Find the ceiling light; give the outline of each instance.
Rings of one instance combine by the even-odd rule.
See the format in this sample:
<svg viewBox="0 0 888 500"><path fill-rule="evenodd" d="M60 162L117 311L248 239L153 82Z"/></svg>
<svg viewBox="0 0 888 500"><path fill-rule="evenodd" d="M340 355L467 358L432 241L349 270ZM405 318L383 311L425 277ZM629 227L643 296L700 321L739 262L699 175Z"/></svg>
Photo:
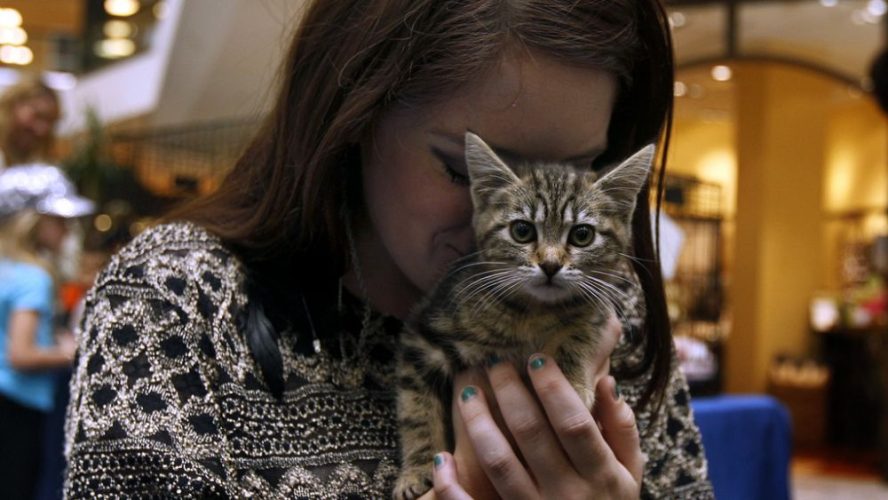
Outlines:
<svg viewBox="0 0 888 500"><path fill-rule="evenodd" d="M730 67L725 65L717 65L712 68L711 73L712 78L717 81L722 82L729 81L732 77L732 71Z"/></svg>
<svg viewBox="0 0 888 500"><path fill-rule="evenodd" d="M825 7L834 7L838 4L838 0L820 0L820 4Z"/></svg>
<svg viewBox="0 0 888 500"><path fill-rule="evenodd" d="M0 8L0 26L5 27L16 27L21 26L22 22L22 17L20 13L16 9L10 8Z"/></svg>
<svg viewBox="0 0 888 500"><path fill-rule="evenodd" d="M686 25L687 20L685 15L681 12L676 11L669 15L669 19L670 25L674 28L680 28Z"/></svg>
<svg viewBox="0 0 888 500"><path fill-rule="evenodd" d="M4 45L0 47L0 62L7 64L18 65L29 65L33 60L33 53L30 48L23 46L18 46Z"/></svg>
<svg viewBox="0 0 888 500"><path fill-rule="evenodd" d="M129 39L105 39L96 43L94 47L94 51L98 56L109 59L116 59L131 56L135 51L135 43Z"/></svg>
<svg viewBox="0 0 888 500"><path fill-rule="evenodd" d="M888 10L888 5L885 0L869 0L867 7L867 12L873 16L879 17L885 15Z"/></svg>
<svg viewBox="0 0 888 500"><path fill-rule="evenodd" d="M688 90L687 86L684 82L676 81L674 85L674 96L678 97L682 97L686 95Z"/></svg>
<svg viewBox="0 0 888 500"><path fill-rule="evenodd" d="M27 33L20 27L12 27L2 26L0 29L0 44L11 45L24 45L28 39Z"/></svg>
<svg viewBox="0 0 888 500"><path fill-rule="evenodd" d="M104 7L107 13L112 16L125 17L130 16L138 12L140 8L139 0L105 0Z"/></svg>
<svg viewBox="0 0 888 500"><path fill-rule="evenodd" d="M43 79L47 86L58 91L65 91L73 89L77 84L77 78L74 74L66 72L50 71L43 72Z"/></svg>
<svg viewBox="0 0 888 500"><path fill-rule="evenodd" d="M129 38L133 33L133 26L129 22L117 19L113 19L106 22L103 27L103 32L107 38Z"/></svg>
<svg viewBox="0 0 888 500"><path fill-rule="evenodd" d="M94 221L94 225L95 229L101 232L106 232L110 230L113 226L113 220L109 215L105 214L100 214L95 217Z"/></svg>
<svg viewBox="0 0 888 500"><path fill-rule="evenodd" d="M169 6L166 0L159 0L153 7L153 13L156 19L161 20L165 19L169 13Z"/></svg>

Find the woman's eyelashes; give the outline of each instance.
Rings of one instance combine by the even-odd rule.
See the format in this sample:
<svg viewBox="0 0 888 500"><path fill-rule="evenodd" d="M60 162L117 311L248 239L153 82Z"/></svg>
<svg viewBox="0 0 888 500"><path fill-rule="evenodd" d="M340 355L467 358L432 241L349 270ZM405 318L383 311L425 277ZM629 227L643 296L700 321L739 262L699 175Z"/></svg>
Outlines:
<svg viewBox="0 0 888 500"><path fill-rule="evenodd" d="M465 186L468 186L470 182L468 175L465 171L464 162L432 146L431 150L433 154L440 162L445 172L449 177L452 183Z"/></svg>
<svg viewBox="0 0 888 500"><path fill-rule="evenodd" d="M455 184L467 186L471 183L468 176L464 174L459 172L448 164L444 163L443 165L447 174L450 176L450 180Z"/></svg>

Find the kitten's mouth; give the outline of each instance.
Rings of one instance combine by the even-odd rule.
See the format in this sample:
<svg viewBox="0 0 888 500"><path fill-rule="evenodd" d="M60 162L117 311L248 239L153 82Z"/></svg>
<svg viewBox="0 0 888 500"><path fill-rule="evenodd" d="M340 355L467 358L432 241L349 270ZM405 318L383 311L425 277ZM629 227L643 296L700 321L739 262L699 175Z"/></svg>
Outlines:
<svg viewBox="0 0 888 500"><path fill-rule="evenodd" d="M562 283L554 282L547 278L528 284L525 288L526 292L532 297L542 302L552 303L561 301L567 299L570 294L569 288Z"/></svg>

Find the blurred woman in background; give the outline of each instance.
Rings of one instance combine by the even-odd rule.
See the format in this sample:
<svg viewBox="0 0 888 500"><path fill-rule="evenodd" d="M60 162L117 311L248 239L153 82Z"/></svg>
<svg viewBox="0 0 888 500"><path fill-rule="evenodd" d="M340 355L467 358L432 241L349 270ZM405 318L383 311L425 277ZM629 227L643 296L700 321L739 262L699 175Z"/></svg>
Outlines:
<svg viewBox="0 0 888 500"><path fill-rule="evenodd" d="M0 169L13 165L35 162L48 160L55 139L54 128L60 116L59 100L57 94L40 79L34 76L26 76L16 84L8 88L0 97Z"/></svg>
<svg viewBox="0 0 888 500"><path fill-rule="evenodd" d="M33 498L42 450L43 416L53 408L54 381L49 370L70 366L76 349L76 343L69 331L55 335L53 330L54 296L56 269L54 262L68 233L67 219L85 215L93 211L92 203L76 194L73 186L56 167L44 165L10 167L0 173L0 484L7 499Z"/></svg>

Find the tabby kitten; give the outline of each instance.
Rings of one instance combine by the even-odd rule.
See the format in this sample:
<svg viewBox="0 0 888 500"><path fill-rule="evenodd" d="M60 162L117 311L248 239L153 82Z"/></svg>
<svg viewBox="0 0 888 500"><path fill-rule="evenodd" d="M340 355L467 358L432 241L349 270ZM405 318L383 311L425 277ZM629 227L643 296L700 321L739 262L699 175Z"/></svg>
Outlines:
<svg viewBox="0 0 888 500"><path fill-rule="evenodd" d="M402 335L398 364L398 410L403 466L393 494L396 500L414 499L432 487L431 463L435 452L452 448L450 413L453 375L469 368L481 366L493 356L522 366L530 355L539 351L552 356L591 410L595 389L586 385L591 378L589 360L599 344L600 333L611 314L621 314L620 305L634 302L642 295L634 273L629 270L626 253L631 245L631 220L637 196L648 177L654 151L652 144L600 177L596 173L561 164L526 163L507 166L477 135L466 133L465 155L474 210L473 225L479 251L455 263L446 277L413 311Z"/></svg>

